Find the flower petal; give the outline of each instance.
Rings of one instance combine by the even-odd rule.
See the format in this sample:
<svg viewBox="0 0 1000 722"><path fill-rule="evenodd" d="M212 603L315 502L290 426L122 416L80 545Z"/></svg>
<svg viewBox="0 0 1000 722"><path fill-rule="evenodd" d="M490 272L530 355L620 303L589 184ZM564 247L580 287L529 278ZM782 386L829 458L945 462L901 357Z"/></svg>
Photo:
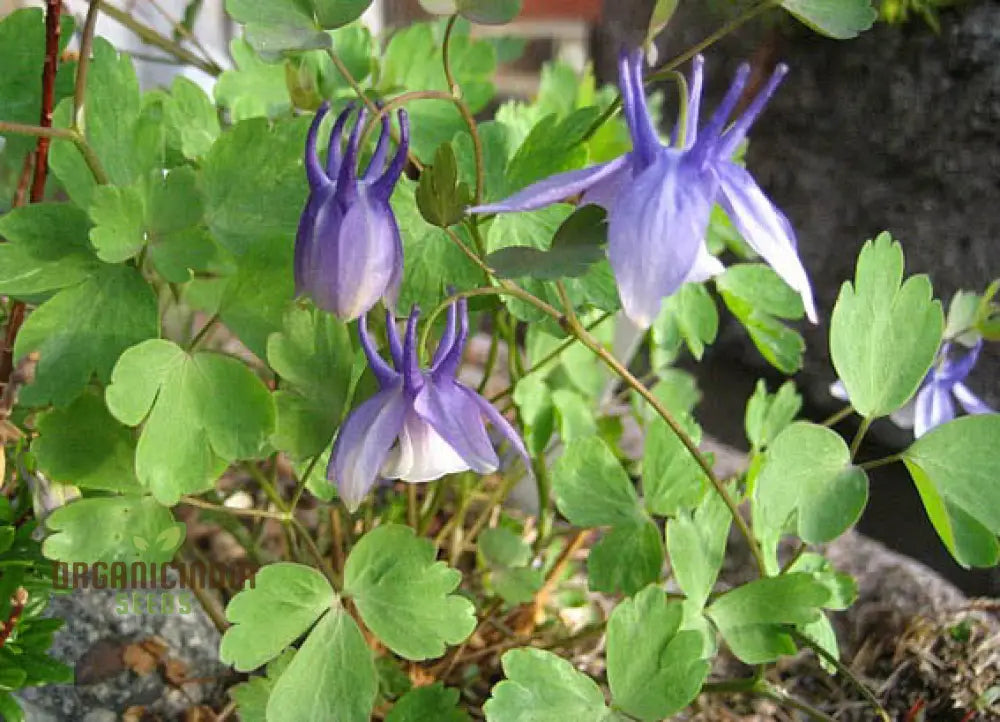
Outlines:
<svg viewBox="0 0 1000 722"><path fill-rule="evenodd" d="M775 91L788 72L788 66L782 63L777 65L771 76L765 85L757 94L741 115L723 135L721 140L716 149L716 157L720 160L729 160L732 155L745 138L750 128L760 114Z"/></svg>
<svg viewBox="0 0 1000 722"><path fill-rule="evenodd" d="M570 171L552 176L533 184L502 201L469 208L468 213L496 213L535 210L569 198L587 190L594 185L617 172L629 164L629 156L625 155L609 162L588 168Z"/></svg>
<svg viewBox="0 0 1000 722"><path fill-rule="evenodd" d="M513 425L491 404L484 398L470 389L462 387L463 392L476 404L491 424L507 438L513 448L521 457L524 463L527 474L533 477L533 472L530 457L522 439Z"/></svg>
<svg viewBox="0 0 1000 722"><path fill-rule="evenodd" d="M445 352L441 354L440 359L435 353L435 360L432 364L431 371L436 378L453 380L461 363L468 334L469 326L468 321L467 302L465 298L460 298L456 303L456 315L458 323L457 333L454 334L450 344Z"/></svg>
<svg viewBox="0 0 1000 722"><path fill-rule="evenodd" d="M440 382L428 381L414 400L414 409L424 420L432 425L437 432L464 460L469 468L481 474L493 472L499 467L499 459L491 444L478 406L469 399L460 385L452 381L445 380Z"/></svg>
<svg viewBox="0 0 1000 722"><path fill-rule="evenodd" d="M380 392L359 406L350 414L341 427L333 447L326 477L337 484L339 494L350 511L356 510L373 485L385 461L403 426L408 404L401 387L397 386Z"/></svg>
<svg viewBox="0 0 1000 722"><path fill-rule="evenodd" d="M619 61L619 80L626 120L633 142L634 152L639 168L644 169L655 160L657 152L662 146L656 129L650 116L644 92L643 75L644 52L640 49L628 54L621 54Z"/></svg>
<svg viewBox="0 0 1000 722"><path fill-rule="evenodd" d="M946 360L935 373L935 377L939 382L949 385L964 381L976 365L983 343L981 339L962 357L953 359L949 357L953 344L945 343L941 350L941 356Z"/></svg>
<svg viewBox="0 0 1000 722"><path fill-rule="evenodd" d="M400 130L400 139L396 153L383 175L372 183L373 191L381 198L387 201L392 194L393 190L403 171L407 162L410 139L410 129L408 116L405 110L399 110L398 115Z"/></svg>
<svg viewBox="0 0 1000 722"><path fill-rule="evenodd" d="M342 159L342 149L341 145L342 141L343 130L350 115L354 108L354 104L350 102L338 116L331 130L326 168L326 174L332 181L336 181L340 170Z"/></svg>
<svg viewBox="0 0 1000 722"><path fill-rule="evenodd" d="M311 283L314 279L309 269L315 266L319 252L317 244L321 240L317 228L317 219L320 209L325 208L324 219L327 229L338 227L342 220L339 205L335 197L336 187L333 183L319 187L310 194L300 219L297 230L293 266L296 296L312 295Z"/></svg>
<svg viewBox="0 0 1000 722"><path fill-rule="evenodd" d="M712 165L718 175L722 192L720 201L732 221L745 240L802 299L808 319L815 324L818 319L809 279L797 253L794 232L786 217L767 197L763 191L746 170L730 162L726 161Z"/></svg>
<svg viewBox="0 0 1000 722"><path fill-rule="evenodd" d="M684 281L686 283L701 283L721 274L725 271L725 267L720 260L709 252L706 244L702 243L699 248L695 261Z"/></svg>
<svg viewBox="0 0 1000 722"><path fill-rule="evenodd" d="M417 483L431 481L447 474L468 470L469 466L465 461L437 431L414 411L409 410L400 433L398 446L392 449L382 469L382 476L388 479L397 479Z"/></svg>
<svg viewBox="0 0 1000 722"><path fill-rule="evenodd" d="M931 381L917 395L914 420L914 435L918 438L931 429L955 418L955 411L953 401L948 387Z"/></svg>
<svg viewBox="0 0 1000 722"><path fill-rule="evenodd" d="M952 392L963 408L968 414L981 414L998 413L991 407L974 394L967 386L960 382L952 386Z"/></svg>
<svg viewBox="0 0 1000 722"><path fill-rule="evenodd" d="M383 169L388 152L391 127L391 119L389 114L383 114L381 120L381 129L379 138L375 149L367 167L364 173L364 179L371 181Z"/></svg>
<svg viewBox="0 0 1000 722"><path fill-rule="evenodd" d="M581 206L590 204L599 205L609 212L616 201L621 190L627 187L632 180L635 169L632 159L632 153L625 155L626 162L609 174L604 176L584 192L580 202Z"/></svg>
<svg viewBox="0 0 1000 722"><path fill-rule="evenodd" d="M838 378L837 380L830 385L829 390L830 395L834 398L846 402L850 402L849 395L843 381Z"/></svg>
<svg viewBox="0 0 1000 722"><path fill-rule="evenodd" d="M316 145L317 136L319 128L330 107L329 102L324 102L316 112L307 133L304 160L307 178L310 188L315 189L331 183L319 161Z"/></svg>
<svg viewBox="0 0 1000 722"><path fill-rule="evenodd" d="M400 376L379 354L373 343L367 327L367 318L365 313L358 318L358 331L359 339L369 365L381 388L386 388L399 382Z"/></svg>
<svg viewBox="0 0 1000 722"><path fill-rule="evenodd" d="M318 306L333 313L343 320L353 320L370 309L385 293L397 267L397 252L391 219L391 211L387 205L370 199L362 190L342 218L336 196L318 209L309 258L303 265L303 285Z"/></svg>
<svg viewBox="0 0 1000 722"><path fill-rule="evenodd" d="M716 182L710 174L700 172L686 160L686 155L679 151L664 148L651 166L637 177L627 192L623 192L609 214L609 259L616 277L624 310L631 320L646 329L658 314L663 299L677 290L684 281L695 262L706 233L713 199L717 191Z"/></svg>

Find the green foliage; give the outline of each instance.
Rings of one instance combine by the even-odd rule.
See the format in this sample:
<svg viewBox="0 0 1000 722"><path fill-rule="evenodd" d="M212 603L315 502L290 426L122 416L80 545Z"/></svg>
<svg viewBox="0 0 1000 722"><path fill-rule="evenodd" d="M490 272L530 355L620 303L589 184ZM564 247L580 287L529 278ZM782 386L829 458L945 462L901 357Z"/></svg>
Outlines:
<svg viewBox="0 0 1000 722"><path fill-rule="evenodd" d="M588 559L588 585L591 590L611 594L633 594L647 585L661 579L664 556L663 544L660 531L650 519L615 526L592 547Z"/></svg>
<svg viewBox="0 0 1000 722"><path fill-rule="evenodd" d="M712 493L706 495L692 512L683 511L666 523L666 542L673 573L678 585L691 603L699 607L703 606L713 588L722 565L732 518L728 509L719 494Z"/></svg>
<svg viewBox="0 0 1000 722"><path fill-rule="evenodd" d="M266 716L268 722L300 722L304 720L343 720L347 722L366 722L370 719L377 689L377 679L372 654L356 622L344 609L338 607L327 612L318 622L274 686L267 705Z"/></svg>
<svg viewBox="0 0 1000 722"><path fill-rule="evenodd" d="M801 368L805 345L801 336L778 319L798 320L804 313L801 298L770 267L760 264L738 264L727 269L725 273L716 278L716 285L727 307L746 328L752 340L766 360L783 373L792 374Z"/></svg>
<svg viewBox="0 0 1000 722"><path fill-rule="evenodd" d="M614 610L608 624L607 641L608 679L616 708L646 722L654 722L680 711L696 697L709 672L709 663L703 659L701 635L693 631L680 629L683 612L681 603L668 601L666 593L658 587L649 586L632 598L624 600Z"/></svg>
<svg viewBox="0 0 1000 722"><path fill-rule="evenodd" d="M642 476L645 507L652 514L663 516L673 516L681 509L694 507L702 497L709 484L704 472L673 430L659 417L647 426L644 452L642 462ZM682 417L683 428L696 445L701 439L701 429L687 417Z"/></svg>
<svg viewBox="0 0 1000 722"><path fill-rule="evenodd" d="M850 39L869 29L877 18L877 12L872 6L871 0L782 0L781 5L799 20L820 34L836 39Z"/></svg>
<svg viewBox="0 0 1000 722"><path fill-rule="evenodd" d="M345 566L344 593L352 598L364 622L384 644L401 656L415 661L439 657L444 653L446 644L459 644L471 634L476 624L474 607L466 598L452 593L461 581L461 574L442 562L436 562L434 546L428 540L416 537L410 528L391 524L379 527L365 535L354 547Z"/></svg>
<svg viewBox="0 0 1000 722"><path fill-rule="evenodd" d="M646 519L641 503L630 480L621 465L604 442L598 438L584 438L571 443L552 468L552 482L559 510L571 523L583 527L608 526L627 526Z"/></svg>
<svg viewBox="0 0 1000 722"><path fill-rule="evenodd" d="M245 682L235 685L228 690L230 696L236 703L240 718L244 722L267 722L266 711L268 700L275 683L290 663L295 654L296 650L290 648L266 665L266 676L252 676Z"/></svg>
<svg viewBox="0 0 1000 722"><path fill-rule="evenodd" d="M273 394L276 410L276 422L273 442L276 448L286 451L294 458L301 459L318 454L328 447L333 434L349 403L355 376L353 369L355 356L347 326L333 317L314 309L292 308L286 314L283 332L270 335L267 345L267 362L283 381L282 387Z"/></svg>
<svg viewBox="0 0 1000 722"><path fill-rule="evenodd" d="M53 409L39 418L37 424L39 436L31 446L40 470L55 482L71 484L84 488L137 493L141 491L134 470L135 441L130 431L111 416L101 397L94 393L85 392L64 409Z"/></svg>
<svg viewBox="0 0 1000 722"><path fill-rule="evenodd" d="M485 530L478 536L478 547L490 571L489 580L497 594L509 604L520 604L530 602L541 587L544 577L542 569L528 567L532 554L529 545L518 535L503 526Z"/></svg>
<svg viewBox="0 0 1000 722"><path fill-rule="evenodd" d="M513 278L528 277L540 280L553 280L583 277L592 266L604 258L603 245L607 238L606 212L598 206L588 205L577 210L562 223L553 236L549 250L541 250L532 246L508 246L494 252L487 257L486 262L499 278Z"/></svg>
<svg viewBox="0 0 1000 722"><path fill-rule="evenodd" d="M874 240L866 243L859 256L854 285L847 281L842 287L831 319L830 350L833 363L846 388L853 407L861 415L870 418L884 416L898 409L912 397L931 366L941 341L943 326L943 317L940 303L932 298L931 283L925 275L914 276L902 283L904 262L902 248L886 233L882 233Z"/></svg>
<svg viewBox="0 0 1000 722"><path fill-rule="evenodd" d="M658 366L670 364L676 359L681 343L686 343L692 355L697 360L701 360L706 346L714 342L718 331L719 318L715 303L703 284L685 283L675 294L665 299L660 313L654 321L651 329L653 348L653 363Z"/></svg>
<svg viewBox="0 0 1000 722"><path fill-rule="evenodd" d="M767 451L764 464L757 477L752 508L756 528L772 530L779 534L793 514L798 535L808 543L817 544L833 540L855 523L866 505L868 497L868 484L865 471L851 464L851 456L845 441L831 429L805 422L797 422L782 430Z"/></svg>
<svg viewBox="0 0 1000 722"><path fill-rule="evenodd" d="M262 54L275 57L284 52L330 47L330 38L319 26L314 15L313 0L268 0L264 3L257 0L226 0L225 9L232 19L245 25L246 39L253 48ZM330 4L324 0L317 0L324 8L325 15Z"/></svg>
<svg viewBox="0 0 1000 722"><path fill-rule="evenodd" d="M133 267L103 265L81 282L62 289L31 313L20 330L13 351L18 361L34 351L40 354L35 381L21 392L21 402L30 405L56 404L66 405L80 394L94 375L101 382L107 382L116 361L123 351L133 345L158 335L159 320L156 301L150 288Z"/></svg>
<svg viewBox="0 0 1000 722"><path fill-rule="evenodd" d="M416 192L416 201L421 214L426 221L432 225L444 228L459 222L464 215L465 209L470 203L472 197L468 185L463 181L459 181L455 154L450 143L443 143L438 147L434 157L433 164L422 172Z"/></svg>
<svg viewBox="0 0 1000 722"><path fill-rule="evenodd" d="M467 713L457 708L459 693L458 689L446 688L440 682L427 686L415 688L408 692L395 704L386 717L386 722L423 722L428 719L443 722L466 722L471 719Z"/></svg>
<svg viewBox="0 0 1000 722"><path fill-rule="evenodd" d="M232 121L237 122L256 117L274 118L287 115L291 108L285 69L282 65L262 61L247 41L237 38L230 42L230 52L235 62L235 68L223 72L215 86L214 93L216 102L228 110Z"/></svg>
<svg viewBox="0 0 1000 722"><path fill-rule="evenodd" d="M754 392L747 405L744 423L747 437L755 451L764 449L797 417L802 405L802 398L797 392L794 383L790 381L784 383L775 394L769 394L764 379L759 379Z"/></svg>
<svg viewBox="0 0 1000 722"><path fill-rule="evenodd" d="M484 707L488 722L562 722L568 718L582 722L610 722L617 718L606 706L602 692L593 680L578 671L568 662L549 652L531 648L510 650L502 656L502 666L506 678L493 688L491 697Z"/></svg>
<svg viewBox="0 0 1000 722"><path fill-rule="evenodd" d="M255 575L253 587L245 589L232 598L226 609L226 617L233 625L226 631L221 643L219 653L222 661L233 666L239 671L248 672L275 658L290 644L305 633L321 615L328 611L336 602L336 594L321 573L309 567L288 563L276 563L264 567Z"/></svg>
<svg viewBox="0 0 1000 722"><path fill-rule="evenodd" d="M1000 560L1000 545L997 540L1000 530L1000 487L996 482L996 471L1000 463L1000 452L995 442L1000 432L1000 415L988 414L959 418L930 430L904 452L903 459L913 479L932 524L953 557L964 566L995 566Z"/></svg>
<svg viewBox="0 0 1000 722"><path fill-rule="evenodd" d="M46 524L53 533L45 539L43 550L46 557L65 562L105 562L126 561L169 562L183 540L186 532L185 524L175 522L169 510L149 496L127 495L80 499L56 510L48 517Z"/></svg>
<svg viewBox="0 0 1000 722"><path fill-rule="evenodd" d="M265 386L246 366L232 358L214 353L189 353L167 340L153 339L130 348L118 360L105 396L108 407L117 420L135 427L145 421L138 443L135 466L138 479L162 503L175 505L182 494L198 492L209 488L228 463L240 459L256 458L264 449L264 445L274 426L274 404Z"/></svg>

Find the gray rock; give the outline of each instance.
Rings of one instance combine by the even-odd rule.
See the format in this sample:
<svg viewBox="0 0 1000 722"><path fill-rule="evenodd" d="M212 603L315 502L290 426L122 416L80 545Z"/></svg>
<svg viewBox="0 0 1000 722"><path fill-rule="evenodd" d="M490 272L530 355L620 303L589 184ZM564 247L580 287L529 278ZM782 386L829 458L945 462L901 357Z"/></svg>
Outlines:
<svg viewBox="0 0 1000 722"><path fill-rule="evenodd" d="M78 721L103 722L119 719L122 712L132 706L141 706L165 719L176 719L192 705L217 703L223 697L229 669L218 661L219 633L192 595L190 613L156 614L119 614L116 595L129 593L118 590L81 589L53 597L47 614L65 619L65 626L56 633L51 655L76 669L76 684L24 689L20 694L26 708L28 722ZM162 666L148 674L140 675L127 668L122 659L125 646L158 636L166 645L165 657L182 662L186 667L184 678L197 681L183 683L179 688L171 685L164 678ZM160 594L158 590L138 590L139 594Z"/></svg>

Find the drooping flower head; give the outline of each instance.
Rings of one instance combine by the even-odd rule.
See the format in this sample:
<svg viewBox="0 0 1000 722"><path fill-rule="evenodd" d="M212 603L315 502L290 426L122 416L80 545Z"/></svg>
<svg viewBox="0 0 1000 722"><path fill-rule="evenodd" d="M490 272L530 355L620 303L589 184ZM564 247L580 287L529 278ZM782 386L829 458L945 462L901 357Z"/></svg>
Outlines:
<svg viewBox="0 0 1000 722"><path fill-rule="evenodd" d="M529 471L527 451L516 430L488 401L456 380L468 332L467 303L462 299L450 307L446 329L427 370L420 369L417 341L418 308L414 307L407 321L404 341L400 340L391 315L387 314L387 329L392 365L385 361L377 352L368 331L365 316L360 317L358 329L362 347L380 388L377 394L357 407L344 422L334 445L327 473L328 479L336 483L341 497L349 509L355 510L379 478L418 482L430 481L446 474L469 470L483 475L496 471L501 463L486 431L487 421L503 434L524 460Z"/></svg>
<svg viewBox="0 0 1000 722"><path fill-rule="evenodd" d="M405 165L409 133L407 115L399 110L400 140L395 156L386 164L390 141L390 118L383 115L380 138L365 172L359 176L357 171L359 135L367 113L360 109L345 148L341 147L342 134L352 111L350 106L338 116L331 133L328 159L324 168L315 149L319 127L330 106L325 102L315 115L306 139L305 165L310 191L297 231L294 264L296 295L309 295L317 305L344 320L353 320L369 310L380 298L393 306L401 282L403 266L403 250L398 226L388 201Z"/></svg>
<svg viewBox="0 0 1000 722"><path fill-rule="evenodd" d="M897 426L914 429L914 436L918 438L935 427L954 419L956 415L955 399L967 414L997 413L969 389L965 381L975 366L983 343L981 339L962 356L954 357L952 343L943 344L937 355L937 360L925 378L915 398L889 416ZM843 381L837 380L830 388L831 395L843 401L850 401Z"/></svg>
<svg viewBox="0 0 1000 722"><path fill-rule="evenodd" d="M662 145L646 104L642 76L643 54L638 51L620 56L619 67L623 112L633 143L633 151L608 163L556 175L534 184L502 202L471 208L470 212L493 213L533 210L584 192L583 202L605 206L609 219L609 259L615 273L624 310L639 326L648 327L659 312L662 300L688 281L702 281L724 270L720 262L706 250L705 238L713 205L719 201L745 240L802 297L808 317L815 322L816 314L808 278L797 254L793 229L784 214L774 206L748 172L730 160L788 70L780 64L763 88L731 125L726 125L742 96L750 74L749 64L741 65L725 97L707 123L699 127L704 62L701 56L694 58L687 102L687 117L678 121L671 146Z"/></svg>

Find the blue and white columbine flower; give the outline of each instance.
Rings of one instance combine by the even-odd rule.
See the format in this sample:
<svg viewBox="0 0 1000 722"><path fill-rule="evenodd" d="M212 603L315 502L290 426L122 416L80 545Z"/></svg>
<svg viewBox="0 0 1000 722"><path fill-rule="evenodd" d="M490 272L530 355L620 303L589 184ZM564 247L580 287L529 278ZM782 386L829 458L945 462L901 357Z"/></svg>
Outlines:
<svg viewBox="0 0 1000 722"><path fill-rule="evenodd" d="M900 427L913 428L914 436L918 438L933 428L956 418L955 400L969 414L997 413L972 392L964 383L976 364L983 343L980 339L968 352L957 358L952 358L952 343L946 343L941 347L935 364L927 374L915 398L891 415L891 419ZM849 402L845 385L839 380L830 387L831 396Z"/></svg>
<svg viewBox="0 0 1000 722"><path fill-rule="evenodd" d="M294 272L297 295L307 295L320 307L345 320L353 320L366 312L381 298L391 307L397 297L403 270L403 251L399 229L388 201L405 165L408 145L408 121L404 111L399 111L400 143L394 158L386 165L390 134L390 118L383 115L381 134L372 158L363 175L357 175L359 133L367 116L363 108L359 113L345 149L341 150L341 136L352 110L350 106L340 114L332 129L328 159L324 169L317 154L316 138L320 125L330 106L325 102L317 112L307 135L305 164L310 193L299 224L295 245Z"/></svg>
<svg viewBox="0 0 1000 722"><path fill-rule="evenodd" d="M446 329L433 357L429 371L419 367L417 344L418 309L414 308L407 322L405 340L401 342L391 316L387 314L387 328L392 366L377 353L368 332L365 316L360 316L358 328L361 344L380 388L377 394L356 408L344 422L334 445L327 473L328 479L336 483L341 497L348 508L354 511L379 479L398 479L411 482L426 482L447 474L468 470L484 475L496 471L501 463L486 431L487 420L502 433L530 467L526 448L512 425L486 400L456 380L468 332L466 300L462 299L450 307Z"/></svg>
<svg viewBox="0 0 1000 722"><path fill-rule="evenodd" d="M747 243L801 296L809 319L816 322L816 312L809 281L797 254L794 233L785 215L770 201L748 172L730 160L788 69L781 64L739 118L727 128L726 122L741 98L750 72L749 64L741 65L724 99L709 121L699 131L699 112L703 83L703 60L699 55L693 62L686 121L675 128L673 146L662 145L646 106L642 77L642 52L620 56L619 67L623 111L633 142L633 150L620 158L594 167L560 174L539 182L502 201L469 209L480 214L533 210L584 192L583 202L603 205L609 213L609 256L626 314L641 327L648 327L659 312L662 301L687 281L702 281L723 271L721 263L708 252L705 242L712 206L719 201Z"/></svg>

